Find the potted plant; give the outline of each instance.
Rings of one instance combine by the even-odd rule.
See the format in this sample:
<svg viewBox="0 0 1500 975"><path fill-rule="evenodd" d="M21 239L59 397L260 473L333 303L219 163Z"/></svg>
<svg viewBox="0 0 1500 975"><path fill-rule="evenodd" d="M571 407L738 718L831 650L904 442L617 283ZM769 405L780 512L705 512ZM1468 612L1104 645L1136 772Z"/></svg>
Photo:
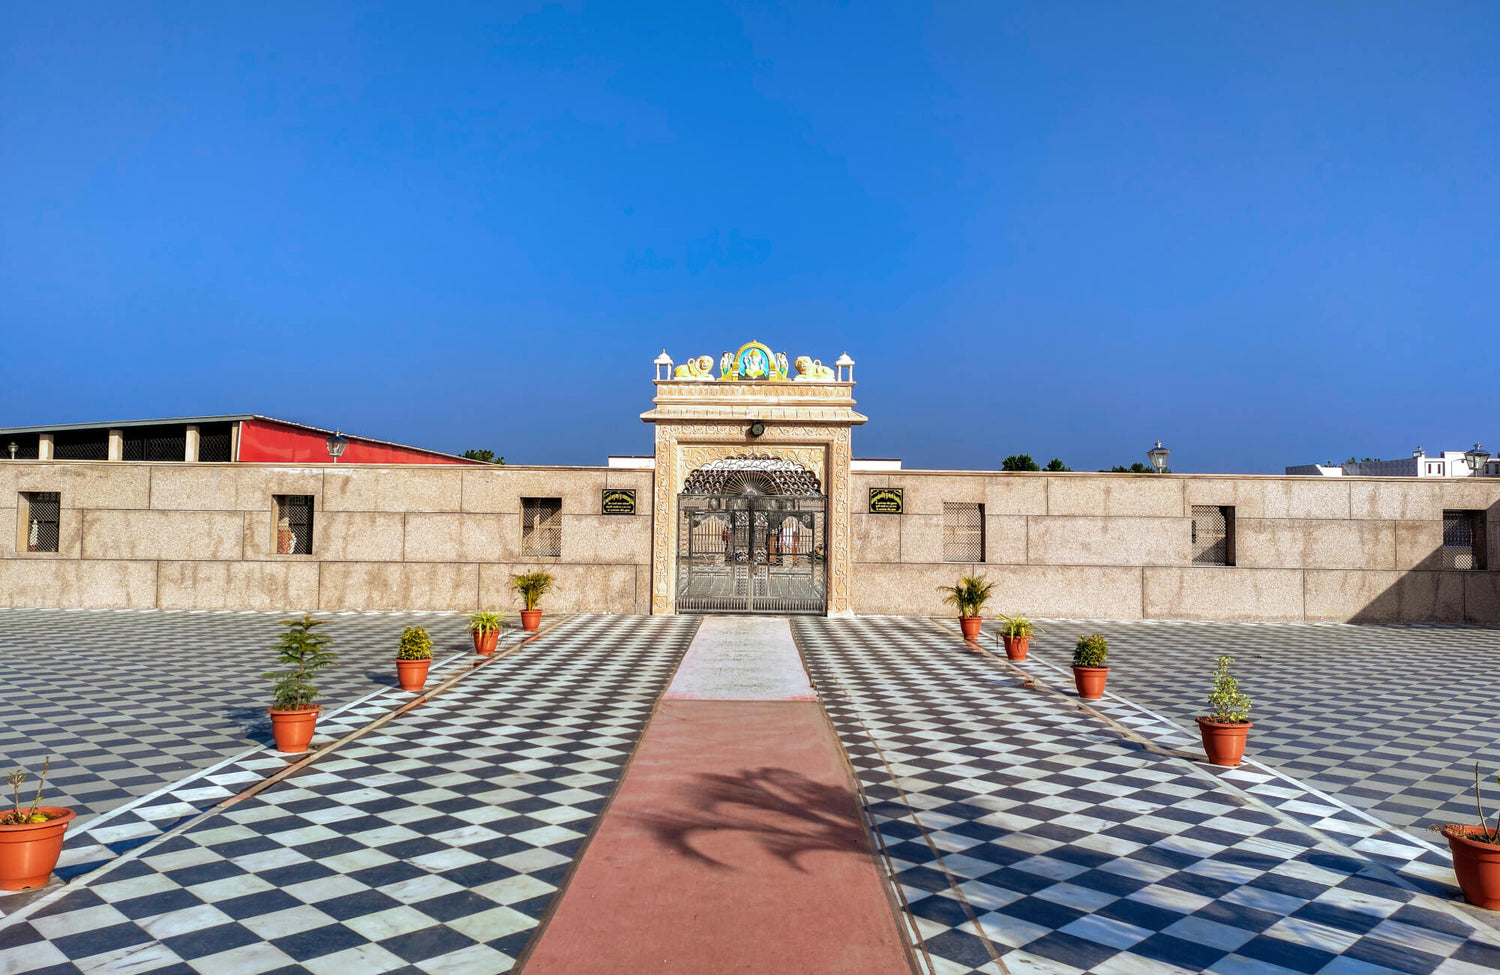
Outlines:
<svg viewBox="0 0 1500 975"><path fill-rule="evenodd" d="M396 660L398 679L402 690L413 692L421 691L425 685L432 660L432 640L425 627L411 626L404 629L401 636Z"/></svg>
<svg viewBox="0 0 1500 975"><path fill-rule="evenodd" d="M1100 633L1088 636L1080 636L1073 655L1072 667L1079 696L1086 700L1102 700L1107 675L1108 641Z"/></svg>
<svg viewBox="0 0 1500 975"><path fill-rule="evenodd" d="M301 753L308 749L321 708L314 702L320 693L311 679L336 661L337 653L327 648L331 638L314 630L327 622L305 616L298 620L286 620L281 623L286 627L276 648L278 661L284 669L262 673L263 678L273 681L274 705L268 709L277 750L287 753Z"/></svg>
<svg viewBox="0 0 1500 975"><path fill-rule="evenodd" d="M945 593L943 601L957 609L963 635L966 640L973 641L979 637L983 619L981 614L984 606L991 596L995 584L987 582L986 577L963 576L956 585L938 587L939 591Z"/></svg>
<svg viewBox="0 0 1500 975"><path fill-rule="evenodd" d="M469 628L473 637L476 655L490 655L495 652L499 634L504 625L505 615L497 612L476 611L465 614L470 619Z"/></svg>
<svg viewBox="0 0 1500 975"><path fill-rule="evenodd" d="M1030 620L1023 616L1011 617L1001 613L1006 622L1000 631L1008 659L1012 661L1022 661L1026 659L1031 638L1038 630Z"/></svg>
<svg viewBox="0 0 1500 975"><path fill-rule="evenodd" d="M1252 725L1247 716L1252 704L1251 699L1240 691L1236 680L1228 670L1235 662L1231 656L1219 656L1214 676L1213 690L1209 696L1210 714L1196 718L1207 759L1213 765L1232 767L1240 765L1246 745L1248 732Z"/></svg>
<svg viewBox="0 0 1500 975"><path fill-rule="evenodd" d="M1479 815L1479 825L1434 824L1431 828L1441 833L1448 841L1452 858L1454 870L1465 899L1474 906L1492 910L1500 909L1500 819L1494 830L1489 829L1480 792L1480 768L1476 761L1475 770L1476 805Z"/></svg>
<svg viewBox="0 0 1500 975"><path fill-rule="evenodd" d="M23 806L20 794L22 785L29 776L24 770L18 769L8 773L7 780L13 791L13 809L0 814L0 890L14 891L45 886L60 856L67 826L75 817L75 811L69 808L39 805L50 761L50 757L44 764L35 794L29 806Z"/></svg>
<svg viewBox="0 0 1500 975"><path fill-rule="evenodd" d="M513 574L510 578L511 587L520 595L523 601L521 616L523 627L526 631L537 631L540 622L541 611L538 607L542 596L551 590L554 584L553 575L543 571L521 574Z"/></svg>

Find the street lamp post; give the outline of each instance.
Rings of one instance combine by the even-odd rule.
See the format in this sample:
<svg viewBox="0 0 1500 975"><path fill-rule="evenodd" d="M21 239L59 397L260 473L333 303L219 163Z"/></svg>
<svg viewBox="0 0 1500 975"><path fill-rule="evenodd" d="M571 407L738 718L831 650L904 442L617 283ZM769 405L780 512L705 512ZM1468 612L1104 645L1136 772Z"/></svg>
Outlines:
<svg viewBox="0 0 1500 975"><path fill-rule="evenodd" d="M15 460L18 452L18 445L15 441L11 441L8 445L9 454L11 460Z"/></svg>
<svg viewBox="0 0 1500 975"><path fill-rule="evenodd" d="M326 447L335 464L337 464L347 445L347 439L342 436L339 431L335 431L335 433L326 439Z"/></svg>
<svg viewBox="0 0 1500 975"><path fill-rule="evenodd" d="M1465 452L1464 456L1469 468L1471 472L1480 472L1491 455L1488 451L1483 450L1481 444L1476 442L1473 448Z"/></svg>
<svg viewBox="0 0 1500 975"><path fill-rule="evenodd" d="M1147 456L1156 472L1161 473L1166 470L1170 452L1168 448L1165 448L1160 440L1157 440L1154 447L1147 452Z"/></svg>

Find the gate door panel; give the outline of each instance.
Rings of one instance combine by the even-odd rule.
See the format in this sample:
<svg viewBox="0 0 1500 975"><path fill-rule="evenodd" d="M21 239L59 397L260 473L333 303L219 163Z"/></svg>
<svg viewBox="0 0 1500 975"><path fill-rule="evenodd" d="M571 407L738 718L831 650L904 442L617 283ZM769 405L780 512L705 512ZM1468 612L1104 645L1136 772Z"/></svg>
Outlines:
<svg viewBox="0 0 1500 975"><path fill-rule="evenodd" d="M734 495L679 495L677 575L677 610L686 613L757 613L790 614L826 612L826 569L824 543L827 500L821 496L791 497L747 493Z"/></svg>

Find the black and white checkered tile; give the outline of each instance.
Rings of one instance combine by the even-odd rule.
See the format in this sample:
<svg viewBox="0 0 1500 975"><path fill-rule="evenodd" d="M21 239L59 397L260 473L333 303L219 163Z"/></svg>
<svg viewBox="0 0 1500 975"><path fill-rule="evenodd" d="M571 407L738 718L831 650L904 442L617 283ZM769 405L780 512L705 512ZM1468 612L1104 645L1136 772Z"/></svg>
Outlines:
<svg viewBox="0 0 1500 975"><path fill-rule="evenodd" d="M233 975L270 972L364 972L493 973L508 971L533 932L609 797L656 701L697 629L695 620L668 617L576 617L503 660L487 665L432 701L397 718L260 794L114 863L75 889L0 928L0 972L194 972Z"/></svg>
<svg viewBox="0 0 1500 975"><path fill-rule="evenodd" d="M1033 642L1031 654L1052 665L1067 666L1078 633L1103 632L1111 641L1109 689L1191 731L1205 705L1216 658L1233 655L1241 686L1255 700L1251 756L1394 826L1409 827L1473 817L1473 763L1480 762L1487 786L1500 769L1500 741L1492 732L1494 705L1485 691L1492 662L1500 653L1500 628L1476 627L1269 623L1040 621L1045 630Z"/></svg>
<svg viewBox="0 0 1500 975"><path fill-rule="evenodd" d="M793 624L815 684L848 752L923 962L933 973L1194 971L1278 973L1481 972L1500 966L1497 934L1445 901L1422 893L1377 862L1226 786L1195 763L1143 747L1058 695L1030 686L1001 663L971 652L929 621L889 619L801 620Z"/></svg>
<svg viewBox="0 0 1500 975"><path fill-rule="evenodd" d="M266 683L259 675L274 666L274 650L284 613L0 609L0 655L6 662L6 693L0 697L0 725L9 731L0 745L0 765L37 768L51 756L48 792L57 804L77 809L82 826L87 820L270 741ZM341 660L318 681L328 711L395 685L393 658L402 628L409 625L427 626L433 637L435 659L473 651L464 617L456 613L321 613Z"/></svg>

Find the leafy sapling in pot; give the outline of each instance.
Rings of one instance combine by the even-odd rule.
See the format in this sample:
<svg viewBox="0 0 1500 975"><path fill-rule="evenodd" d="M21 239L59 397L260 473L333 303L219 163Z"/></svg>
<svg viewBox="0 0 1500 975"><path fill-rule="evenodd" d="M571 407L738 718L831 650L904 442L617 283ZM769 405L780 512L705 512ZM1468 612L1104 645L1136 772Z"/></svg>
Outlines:
<svg viewBox="0 0 1500 975"><path fill-rule="evenodd" d="M1073 656L1072 665L1077 690L1080 698L1087 700L1102 700L1108 672L1108 640L1102 635L1079 636Z"/></svg>
<svg viewBox="0 0 1500 975"><path fill-rule="evenodd" d="M511 587L521 597L523 604L521 616L524 631L534 631L538 629L541 616L539 605L542 597L554 587L554 577L543 570L529 573L511 575Z"/></svg>
<svg viewBox="0 0 1500 975"><path fill-rule="evenodd" d="M503 613L483 611L474 611L466 614L469 620L469 628L474 641L476 654L488 656L495 652L499 635L505 624L506 617Z"/></svg>
<svg viewBox="0 0 1500 975"><path fill-rule="evenodd" d="M44 762L35 792L26 800L21 794L30 776L23 768L7 773L6 780L12 791L12 807L0 813L0 890L14 891L45 886L60 856L67 825L75 818L75 811L68 808L42 805L41 801L51 758Z"/></svg>
<svg viewBox="0 0 1500 975"><path fill-rule="evenodd" d="M1012 661L1022 661L1026 659L1030 641L1035 633L1044 632L1029 619L1023 616L1011 616L1000 614L1006 622L1001 627L1001 636L1008 658Z"/></svg>
<svg viewBox="0 0 1500 975"><path fill-rule="evenodd" d="M1248 717L1252 704L1251 699L1240 691L1237 680L1229 671L1236 661L1230 656L1219 656L1213 676L1213 688L1208 699L1210 712L1197 718L1206 757L1211 764L1235 768L1242 762L1249 729L1253 726Z"/></svg>
<svg viewBox="0 0 1500 975"><path fill-rule="evenodd" d="M979 638L983 619L982 614L985 605L992 596L995 584L988 582L985 576L962 576L956 585L938 587L938 591L944 593L943 601L957 610L964 638L970 642Z"/></svg>
<svg viewBox="0 0 1500 975"><path fill-rule="evenodd" d="M398 680L403 691L421 691L425 685L433 655L432 649L433 643L427 630L419 626L409 626L403 630L398 648L397 661Z"/></svg>
<svg viewBox="0 0 1500 975"><path fill-rule="evenodd" d="M1474 906L1490 910L1500 910L1500 818L1494 830L1489 827L1482 800L1480 764L1475 762L1475 796L1479 825L1434 824L1430 827L1444 836L1448 843L1456 876L1465 899ZM1500 784L1500 775L1495 780Z"/></svg>
<svg viewBox="0 0 1500 975"><path fill-rule="evenodd" d="M327 622L304 616L300 619L281 621L285 629L275 650L281 669L265 672L262 677L273 682L273 705L268 709L278 750L289 753L304 752L310 743L321 707L314 702L321 694L312 679L337 660L337 653L327 647L332 638L316 630Z"/></svg>

